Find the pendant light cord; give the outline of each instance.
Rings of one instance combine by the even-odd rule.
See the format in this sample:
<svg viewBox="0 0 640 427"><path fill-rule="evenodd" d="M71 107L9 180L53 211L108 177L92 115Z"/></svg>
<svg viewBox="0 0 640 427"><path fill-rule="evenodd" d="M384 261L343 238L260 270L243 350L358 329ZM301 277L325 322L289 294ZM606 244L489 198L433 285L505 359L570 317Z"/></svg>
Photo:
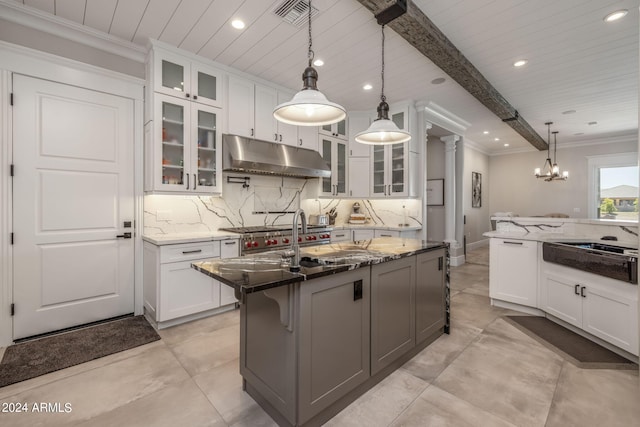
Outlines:
<svg viewBox="0 0 640 427"><path fill-rule="evenodd" d="M380 27L382 27L382 55L381 74L381 78L382 82L381 87L381 101L385 102L386 98L384 94L384 70L385 66L384 53L385 40L384 29L385 25L384 24Z"/></svg>
<svg viewBox="0 0 640 427"><path fill-rule="evenodd" d="M311 23L312 7L311 0L309 0L308 3L308 36L309 40L308 49L308 64L310 68L314 57L314 53L312 49L312 36Z"/></svg>

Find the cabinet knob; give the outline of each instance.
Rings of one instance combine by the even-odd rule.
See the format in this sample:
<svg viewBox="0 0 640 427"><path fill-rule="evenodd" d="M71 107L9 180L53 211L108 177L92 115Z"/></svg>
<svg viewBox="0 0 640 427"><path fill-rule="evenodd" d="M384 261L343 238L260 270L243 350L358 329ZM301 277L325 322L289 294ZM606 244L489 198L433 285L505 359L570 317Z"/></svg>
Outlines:
<svg viewBox="0 0 640 427"><path fill-rule="evenodd" d="M197 95L194 95L193 98L195 100L198 98Z"/></svg>
<svg viewBox="0 0 640 427"><path fill-rule="evenodd" d="M188 98L190 97L190 94L188 93L185 94L187 99Z"/></svg>

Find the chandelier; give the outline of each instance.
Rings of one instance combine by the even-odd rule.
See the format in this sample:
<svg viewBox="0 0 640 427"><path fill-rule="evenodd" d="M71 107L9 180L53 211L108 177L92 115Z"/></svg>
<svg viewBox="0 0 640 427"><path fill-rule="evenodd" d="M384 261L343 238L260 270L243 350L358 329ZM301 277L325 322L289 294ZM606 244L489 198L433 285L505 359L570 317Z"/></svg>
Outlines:
<svg viewBox="0 0 640 427"><path fill-rule="evenodd" d="M551 136L550 126L554 122L546 122L545 124L548 128L548 137L547 141L548 147L548 154L542 170L539 168L535 168L534 173L535 177L543 179L547 182L558 180L567 180L569 176L569 171L563 171L561 175L556 161L557 139L558 130L553 132L554 138L554 156L553 163L551 162L550 151L551 144L550 143L550 134Z"/></svg>

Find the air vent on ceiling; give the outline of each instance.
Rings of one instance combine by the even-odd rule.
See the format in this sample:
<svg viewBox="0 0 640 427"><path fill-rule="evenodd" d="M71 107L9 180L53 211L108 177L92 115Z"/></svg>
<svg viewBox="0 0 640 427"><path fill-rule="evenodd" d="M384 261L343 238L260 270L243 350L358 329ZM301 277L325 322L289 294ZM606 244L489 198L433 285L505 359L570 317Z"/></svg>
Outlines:
<svg viewBox="0 0 640 427"><path fill-rule="evenodd" d="M297 27L301 27L308 22L308 0L285 0L277 6L273 11L274 14L282 18L284 21ZM311 16L314 17L319 12L318 9L312 6L311 11Z"/></svg>

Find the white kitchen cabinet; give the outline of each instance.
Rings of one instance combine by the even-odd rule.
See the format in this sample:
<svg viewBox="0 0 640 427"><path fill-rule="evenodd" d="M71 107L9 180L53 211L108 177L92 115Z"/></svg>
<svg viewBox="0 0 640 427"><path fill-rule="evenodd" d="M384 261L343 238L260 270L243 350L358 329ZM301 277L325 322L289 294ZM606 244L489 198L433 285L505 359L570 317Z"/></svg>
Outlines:
<svg viewBox="0 0 640 427"><path fill-rule="evenodd" d="M538 242L524 240L491 238L490 243L490 297L496 299L536 308L538 304L537 298L538 292Z"/></svg>
<svg viewBox="0 0 640 427"><path fill-rule="evenodd" d="M377 145L372 147L371 172L371 184L370 195L375 197L386 196L409 196L409 190L408 179L409 153L407 147L407 143L400 143L389 145Z"/></svg>
<svg viewBox="0 0 640 427"><path fill-rule="evenodd" d="M283 123L276 120L273 115L273 111L277 105L290 100L294 94L271 87L259 84L249 80L234 76L228 76L228 133L273 142L317 150L317 126L310 129L300 130L300 127Z"/></svg>
<svg viewBox="0 0 640 427"><path fill-rule="evenodd" d="M334 243L346 241L351 241L351 234L352 234L350 229L343 229L339 230L334 230L331 234L331 243Z"/></svg>
<svg viewBox="0 0 640 427"><path fill-rule="evenodd" d="M357 197L368 198L370 190L370 173L371 161L369 157L349 157L348 162L348 175L349 197Z"/></svg>
<svg viewBox="0 0 640 427"><path fill-rule="evenodd" d="M348 131L349 141L349 153L350 157L363 157L370 158L371 145L359 143L355 141L355 137L358 133L367 130L372 121L372 114L368 112L350 112L349 115Z"/></svg>
<svg viewBox="0 0 640 427"><path fill-rule="evenodd" d="M369 240L374 238L375 234L374 229L368 229L354 228L352 231L352 240L354 241Z"/></svg>
<svg viewBox="0 0 640 427"><path fill-rule="evenodd" d="M215 107L222 107L223 96L221 91L223 72L209 65L171 51L155 47L151 53L153 57L152 86L155 92L193 101Z"/></svg>
<svg viewBox="0 0 640 427"><path fill-rule="evenodd" d="M154 120L149 128L145 129L145 191L181 193L221 193L221 180L220 119L222 110L183 99L157 94L155 96Z"/></svg>
<svg viewBox="0 0 640 427"><path fill-rule="evenodd" d="M323 196L347 196L347 145L346 141L324 135L320 135L320 153L331 169L331 177L325 178L320 178L320 185L321 183L320 194Z"/></svg>
<svg viewBox="0 0 640 427"><path fill-rule="evenodd" d="M191 320L205 314L213 314L225 310L225 306L236 302L232 288L222 284L218 281L192 268L191 263L199 261L205 261L216 258L238 256L239 239L201 242L157 246L148 242L144 242L144 259L143 266L145 311L160 328ZM229 293L225 288L231 289Z"/></svg>
<svg viewBox="0 0 640 427"><path fill-rule="evenodd" d="M638 357L638 298L637 285L635 285L555 264L543 262L541 269L540 308L552 316L583 330Z"/></svg>
<svg viewBox="0 0 640 427"><path fill-rule="evenodd" d="M332 137L342 140L348 140L348 133L347 118L346 118L338 122L331 124L324 125L319 128L319 134Z"/></svg>
<svg viewBox="0 0 640 427"><path fill-rule="evenodd" d="M220 259L239 257L239 239L232 239L230 240L224 240L220 242ZM236 303L238 301L235 296L234 289L231 287L220 282L220 305L223 306Z"/></svg>

